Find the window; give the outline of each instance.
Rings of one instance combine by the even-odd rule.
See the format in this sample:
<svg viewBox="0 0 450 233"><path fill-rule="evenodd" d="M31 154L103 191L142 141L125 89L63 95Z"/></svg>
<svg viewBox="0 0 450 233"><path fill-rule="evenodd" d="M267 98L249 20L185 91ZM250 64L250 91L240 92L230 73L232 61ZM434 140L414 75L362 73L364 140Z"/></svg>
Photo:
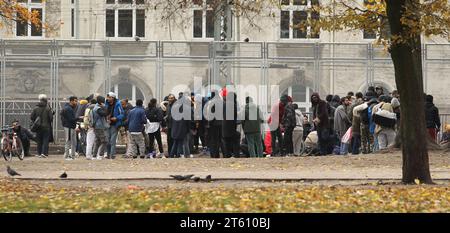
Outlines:
<svg viewBox="0 0 450 233"><path fill-rule="evenodd" d="M107 7L105 17L105 30L106 37L145 37L145 24L146 12L144 4L144 0L106 0Z"/></svg>
<svg viewBox="0 0 450 233"><path fill-rule="evenodd" d="M212 2L211 0L198 0L194 1L194 3L195 7L193 13L193 37L196 38L214 38L214 11L209 7Z"/></svg>
<svg viewBox="0 0 450 233"><path fill-rule="evenodd" d="M302 85L296 84L295 84L285 89L282 93L282 95L286 94L292 97L293 101L299 106L299 109L301 109L302 113L309 112L310 112L312 106L310 100L311 93L313 92L311 88Z"/></svg>
<svg viewBox="0 0 450 233"><path fill-rule="evenodd" d="M374 16L370 18L369 24L374 24L378 25L377 29L376 30L372 29L364 29L363 32L363 39L376 39L380 38L383 39L387 39L390 37L391 33L390 32L390 28L387 19L384 19L380 17L378 17ZM376 4L376 2L374 1L364 0L364 5L366 6Z"/></svg>
<svg viewBox="0 0 450 233"><path fill-rule="evenodd" d="M43 37L42 21L44 21L44 16L43 18L44 12L43 1L41 0L19 0L17 1L22 7L27 8L30 13L35 12L39 14L38 18L40 19L41 23L37 25L33 24L30 23L32 22L26 21L17 21L15 30L16 29L15 33L17 37Z"/></svg>
<svg viewBox="0 0 450 233"><path fill-rule="evenodd" d="M79 2L78 1L80 0L71 0L71 37L73 38L77 37L78 31L76 28L78 23L76 22L78 21L77 10L78 7L77 6Z"/></svg>
<svg viewBox="0 0 450 233"><path fill-rule="evenodd" d="M321 37L320 36L320 31L314 29L312 22L320 20L320 13L314 10L314 6L319 6L319 0L282 0L281 3L282 6L280 16L280 38L285 39L317 38Z"/></svg>
<svg viewBox="0 0 450 233"><path fill-rule="evenodd" d="M145 101L145 98L142 91L141 92L140 88L133 84L127 82L123 82L113 86L110 90L118 94L118 99L122 100L123 99L128 99L131 104L135 105L135 101L139 99Z"/></svg>

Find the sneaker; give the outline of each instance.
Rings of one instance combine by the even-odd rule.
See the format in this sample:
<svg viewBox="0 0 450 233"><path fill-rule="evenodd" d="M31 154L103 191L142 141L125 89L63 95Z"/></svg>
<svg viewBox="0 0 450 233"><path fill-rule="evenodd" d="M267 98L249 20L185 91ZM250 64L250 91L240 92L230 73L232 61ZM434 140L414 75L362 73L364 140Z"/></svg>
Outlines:
<svg viewBox="0 0 450 233"><path fill-rule="evenodd" d="M166 159L167 157L164 155L161 156L162 159Z"/></svg>
<svg viewBox="0 0 450 233"><path fill-rule="evenodd" d="M149 159L153 159L154 157L154 153L150 153L146 155L146 158Z"/></svg>
<svg viewBox="0 0 450 233"><path fill-rule="evenodd" d="M69 161L73 161L74 159L72 157L68 157L64 160Z"/></svg>
<svg viewBox="0 0 450 233"><path fill-rule="evenodd" d="M42 158L42 155L35 155L35 157L40 158Z"/></svg>
<svg viewBox="0 0 450 233"><path fill-rule="evenodd" d="M183 155L181 155L180 158L185 158L185 156Z"/></svg>
<svg viewBox="0 0 450 233"><path fill-rule="evenodd" d="M194 158L194 155L192 154L190 154L190 158Z"/></svg>
<svg viewBox="0 0 450 233"><path fill-rule="evenodd" d="M98 156L97 155L96 160L102 160L103 159L102 156Z"/></svg>
<svg viewBox="0 0 450 233"><path fill-rule="evenodd" d="M267 154L266 157L267 158L271 157L271 155L269 154Z"/></svg>
<svg viewBox="0 0 450 233"><path fill-rule="evenodd" d="M47 158L48 156L44 154L41 154L42 159L43 158Z"/></svg>

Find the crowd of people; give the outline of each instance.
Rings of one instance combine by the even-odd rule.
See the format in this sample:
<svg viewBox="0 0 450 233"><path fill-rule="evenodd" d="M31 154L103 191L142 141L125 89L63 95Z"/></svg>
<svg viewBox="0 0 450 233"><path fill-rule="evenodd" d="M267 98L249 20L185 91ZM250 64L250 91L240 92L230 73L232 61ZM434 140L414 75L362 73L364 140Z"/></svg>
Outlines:
<svg viewBox="0 0 450 233"><path fill-rule="evenodd" d="M298 156L302 153L302 143L307 137L316 135L317 145L308 154L312 155L347 154L366 154L390 148L399 143L400 97L397 91L384 95L382 87L370 87L364 94L350 92L344 97L329 95L323 100L318 93L311 94L312 113L302 113L295 101L289 95L282 95L277 103L273 104L267 119L253 99L248 95L243 106L238 103L236 93L227 90L213 91L206 96L193 93L168 94L160 104L156 99L151 99L146 107L141 99L137 99L133 107L127 99L120 100L115 93L111 92L105 97L98 94L79 99L72 95L59 113L64 131L65 144L64 156L66 160L74 160L77 154L83 154L88 160L115 159L118 139L126 145L126 151L123 158L192 158L196 154L203 153L215 158L243 157ZM45 95L39 95L39 103L30 116L35 135L15 122L15 129L24 131L20 133L25 147L25 154L29 155L29 140L35 140L37 144L37 156L44 158L48 156L49 142L53 141L52 124L55 113L50 106ZM439 114L431 95L425 95L426 123L429 136L435 140L440 127ZM167 147L163 146L163 133L167 139ZM449 132L444 132L442 138L448 140ZM262 126L267 122L268 129Z"/></svg>

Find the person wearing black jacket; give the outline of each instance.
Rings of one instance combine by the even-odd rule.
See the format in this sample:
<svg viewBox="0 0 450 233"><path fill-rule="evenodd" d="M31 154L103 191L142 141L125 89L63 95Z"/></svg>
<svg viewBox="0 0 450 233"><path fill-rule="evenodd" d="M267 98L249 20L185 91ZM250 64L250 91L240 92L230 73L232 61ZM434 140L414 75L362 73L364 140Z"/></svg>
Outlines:
<svg viewBox="0 0 450 233"><path fill-rule="evenodd" d="M283 125L285 134L284 135L284 147L286 155L291 155L294 153L293 142L293 131L297 124L296 120L296 116L295 109L294 109L292 97L288 96L288 103L285 108L282 125Z"/></svg>
<svg viewBox="0 0 450 233"><path fill-rule="evenodd" d="M23 148L24 156L30 156L30 151L29 153L30 145L30 140L35 140L35 136L27 129L21 126L17 120L12 123L13 130L16 134L22 143Z"/></svg>
<svg viewBox="0 0 450 233"><path fill-rule="evenodd" d="M237 95L233 92L229 92L224 96L223 115L222 131L222 135L224 146L224 157L227 158L233 157L237 158L240 154L239 146L240 140L240 135L237 131Z"/></svg>
<svg viewBox="0 0 450 233"><path fill-rule="evenodd" d="M172 135L173 120L172 115L172 108L176 100L175 96L173 94L169 94L167 99L168 103L166 113L165 120L167 139L168 148L169 156L170 158L170 153L173 147L173 143L174 143L173 139L171 135Z"/></svg>
<svg viewBox="0 0 450 233"><path fill-rule="evenodd" d="M216 90L211 91L211 98L205 106L206 110L206 117L208 121L207 126L208 124L208 132L207 130L208 138L208 146L210 149L210 156L213 158L220 158L219 148L223 148L222 145L222 123L223 113L219 112L223 110L223 101L219 96Z"/></svg>
<svg viewBox="0 0 450 233"><path fill-rule="evenodd" d="M54 112L50 107L47 100L47 96L42 93L39 97L39 102L36 107L33 111L30 117L31 122L35 122L39 118L40 125L36 131L37 153L37 157L45 158L48 156L49 146L49 142L53 141L52 132L52 125Z"/></svg>
<svg viewBox="0 0 450 233"><path fill-rule="evenodd" d="M313 122L317 131L320 155L326 155L331 153L330 146L330 123L328 115L327 107L327 103L320 99L319 93L312 93L311 99L313 110Z"/></svg>
<svg viewBox="0 0 450 233"><path fill-rule="evenodd" d="M151 133L148 133L149 141L149 146L148 150L150 154L150 157L153 157L155 152L154 143L155 138L157 142L160 155L162 155L164 152L162 143L161 136L160 126L163 120L163 113L162 109L156 106L157 102L158 101L155 98L151 99L145 112L146 116L149 121L149 122L153 124L155 129L151 130L157 130Z"/></svg>
<svg viewBox="0 0 450 233"><path fill-rule="evenodd" d="M75 109L77 106L78 98L74 96L70 96L72 97L69 97L69 103L66 103L62 111L61 112L61 118L62 126L64 127L65 139L65 151L64 156L66 160L72 160L75 158L75 154L77 142L76 137L76 132L75 128L76 128L77 119L75 115ZM70 156L69 154L69 150L71 149Z"/></svg>
<svg viewBox="0 0 450 233"><path fill-rule="evenodd" d="M425 108L426 124L427 130L432 139L435 141L437 140L437 134L440 129L441 125L438 108L434 105L433 100L433 96L431 95L426 95L425 99L426 103L425 104Z"/></svg>

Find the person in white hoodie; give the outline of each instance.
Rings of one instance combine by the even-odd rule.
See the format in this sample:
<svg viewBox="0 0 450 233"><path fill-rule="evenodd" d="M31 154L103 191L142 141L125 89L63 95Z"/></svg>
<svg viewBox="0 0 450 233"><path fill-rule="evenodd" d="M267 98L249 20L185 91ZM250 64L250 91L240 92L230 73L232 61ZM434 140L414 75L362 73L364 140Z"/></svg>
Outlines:
<svg viewBox="0 0 450 233"><path fill-rule="evenodd" d="M300 156L301 154L302 145L303 137L303 127L304 117L300 109L299 109L297 104L293 104L293 107L295 111L296 117L296 127L294 128L293 135L293 140L294 156Z"/></svg>

